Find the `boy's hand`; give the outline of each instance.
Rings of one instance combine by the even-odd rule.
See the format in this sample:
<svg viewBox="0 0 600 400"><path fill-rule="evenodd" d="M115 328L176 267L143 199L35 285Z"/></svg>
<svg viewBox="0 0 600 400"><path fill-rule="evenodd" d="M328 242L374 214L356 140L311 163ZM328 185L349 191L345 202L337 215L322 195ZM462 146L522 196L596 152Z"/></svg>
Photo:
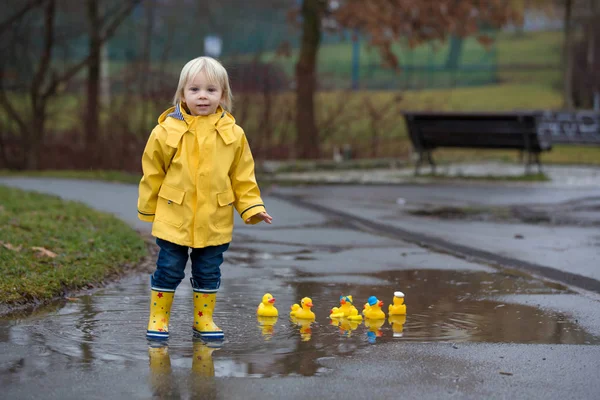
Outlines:
<svg viewBox="0 0 600 400"><path fill-rule="evenodd" d="M254 215L246 220L247 223L251 223L250 222L252 218L256 218L260 219L265 222L269 224L273 223L272 222L272 217L266 212L261 212L261 213Z"/></svg>

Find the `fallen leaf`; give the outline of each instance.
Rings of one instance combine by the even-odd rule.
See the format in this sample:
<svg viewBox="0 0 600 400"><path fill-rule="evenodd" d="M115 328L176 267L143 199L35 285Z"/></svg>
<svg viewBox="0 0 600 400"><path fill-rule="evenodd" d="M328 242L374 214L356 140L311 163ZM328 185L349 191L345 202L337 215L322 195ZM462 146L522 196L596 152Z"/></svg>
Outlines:
<svg viewBox="0 0 600 400"><path fill-rule="evenodd" d="M66 300L71 301L79 301L79 299L77 298L69 297L65 297Z"/></svg>
<svg viewBox="0 0 600 400"><path fill-rule="evenodd" d="M39 256L44 256L48 257L53 258L57 257L57 254L49 250L42 247L32 247L31 249L35 251L37 251Z"/></svg>
<svg viewBox="0 0 600 400"><path fill-rule="evenodd" d="M502 375L511 376L514 374L509 372L500 371L499 373Z"/></svg>
<svg viewBox="0 0 600 400"><path fill-rule="evenodd" d="M15 246L9 243L0 242L3 246L9 250L15 251L18 252L20 251L22 247L21 245L17 246Z"/></svg>

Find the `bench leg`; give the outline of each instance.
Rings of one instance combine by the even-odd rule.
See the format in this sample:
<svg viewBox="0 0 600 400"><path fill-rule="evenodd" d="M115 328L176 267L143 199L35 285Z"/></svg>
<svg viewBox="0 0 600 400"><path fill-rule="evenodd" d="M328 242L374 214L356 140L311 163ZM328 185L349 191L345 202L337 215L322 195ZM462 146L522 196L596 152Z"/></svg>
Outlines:
<svg viewBox="0 0 600 400"><path fill-rule="evenodd" d="M422 151L419 151L419 156L417 161L415 165L414 177L419 175L419 172L420 166L423 160L423 156Z"/></svg>
<svg viewBox="0 0 600 400"><path fill-rule="evenodd" d="M535 154L535 161L537 165L538 169L538 173L541 174L543 173L542 167L540 159L540 153L538 152L536 153Z"/></svg>
<svg viewBox="0 0 600 400"><path fill-rule="evenodd" d="M532 153L528 151L527 151L526 155L525 166L525 175L529 175L531 172L531 159Z"/></svg>
<svg viewBox="0 0 600 400"><path fill-rule="evenodd" d="M432 169L432 174L435 175L436 173L436 165L434 161L430 150L429 152L428 150L427 154L427 158L430 165Z"/></svg>

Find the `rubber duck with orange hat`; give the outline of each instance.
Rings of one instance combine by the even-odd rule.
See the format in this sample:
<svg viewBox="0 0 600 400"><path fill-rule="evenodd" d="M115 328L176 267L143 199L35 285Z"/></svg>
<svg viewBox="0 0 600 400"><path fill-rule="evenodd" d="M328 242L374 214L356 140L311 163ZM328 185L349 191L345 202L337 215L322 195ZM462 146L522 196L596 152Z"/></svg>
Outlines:
<svg viewBox="0 0 600 400"><path fill-rule="evenodd" d="M353 299L351 295L341 295L340 298L340 307L333 307L330 312L330 318L347 318L354 321L362 321L362 316L358 314L358 310L354 307L353 303Z"/></svg>

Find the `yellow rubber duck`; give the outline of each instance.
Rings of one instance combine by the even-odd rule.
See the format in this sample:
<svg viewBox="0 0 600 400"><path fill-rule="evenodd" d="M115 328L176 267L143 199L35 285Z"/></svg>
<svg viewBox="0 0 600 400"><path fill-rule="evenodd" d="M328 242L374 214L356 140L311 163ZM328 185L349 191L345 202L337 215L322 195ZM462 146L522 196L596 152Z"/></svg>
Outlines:
<svg viewBox="0 0 600 400"><path fill-rule="evenodd" d="M370 296L364 308L363 313L366 319L373 319L377 320L381 319L385 319L385 313L380 309L384 305L383 301L379 300L374 296Z"/></svg>
<svg viewBox="0 0 600 400"><path fill-rule="evenodd" d="M261 329L261 333L265 340L266 341L270 340L274 333L274 327L279 317L257 316L258 323Z"/></svg>
<svg viewBox="0 0 600 400"><path fill-rule="evenodd" d="M358 322L360 325L360 321L361 323L363 319L362 315L359 314L357 309L355 307L350 311L350 315L349 315L345 318L348 319L349 321Z"/></svg>
<svg viewBox="0 0 600 400"><path fill-rule="evenodd" d="M351 294L346 296L340 296L340 307L332 307L330 314L330 318L343 318L345 317L350 319L362 321L362 316L358 315L358 311L353 304L353 300Z"/></svg>
<svg viewBox="0 0 600 400"><path fill-rule="evenodd" d="M391 315L387 318L389 323L392 327L393 335L396 338L403 337L403 325L405 324L406 320L406 315Z"/></svg>
<svg viewBox="0 0 600 400"><path fill-rule="evenodd" d="M389 313L390 316L395 315L405 315L406 313L406 306L404 303L404 293L399 291L395 291L397 292L394 292L393 304L390 304L388 309Z"/></svg>
<svg viewBox="0 0 600 400"><path fill-rule="evenodd" d="M291 307L290 316L300 319L315 320L315 313L311 311L311 307L313 306L311 298L304 297L299 304L293 304Z"/></svg>
<svg viewBox="0 0 600 400"><path fill-rule="evenodd" d="M262 302L258 305L257 312L257 316L270 317L278 317L278 310L274 307L275 299L270 293L266 293L262 298Z"/></svg>

